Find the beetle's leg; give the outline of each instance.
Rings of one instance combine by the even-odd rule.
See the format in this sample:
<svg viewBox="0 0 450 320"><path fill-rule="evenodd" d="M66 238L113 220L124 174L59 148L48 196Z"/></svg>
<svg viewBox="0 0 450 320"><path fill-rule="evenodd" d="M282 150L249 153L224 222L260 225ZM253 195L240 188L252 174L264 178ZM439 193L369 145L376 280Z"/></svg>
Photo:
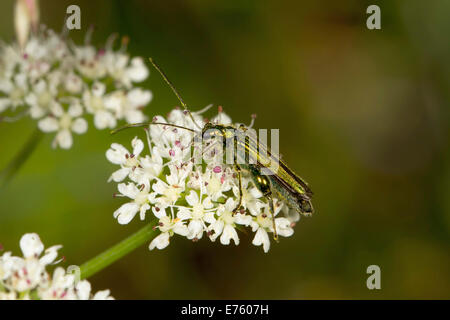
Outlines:
<svg viewBox="0 0 450 320"><path fill-rule="evenodd" d="M235 214L241 209L242 205L243 190L242 189L242 176L241 169L237 163L235 163L234 167L237 172L239 183L239 200L238 204L234 210L232 212L233 216Z"/></svg>
<svg viewBox="0 0 450 320"><path fill-rule="evenodd" d="M270 191L269 193L265 194L265 196L268 200L269 204L269 209L272 216L272 220L274 233L273 237L275 241L278 241L278 236L276 228L275 220L275 216L274 212L275 212L273 203L272 192Z"/></svg>
<svg viewBox="0 0 450 320"><path fill-rule="evenodd" d="M260 174L259 169L255 170L253 170L253 180L255 185L262 193L264 197L268 200L270 213L272 216L273 229L274 237L273 235L274 240L278 241L278 234L276 229L275 218L275 213L272 194L271 186L270 182L266 176Z"/></svg>
<svg viewBox="0 0 450 320"><path fill-rule="evenodd" d="M278 236L277 227L275 223L275 209L273 203L272 190L272 186L269 179L265 175L261 175L260 169L258 167L250 165L250 170L255 187L259 190L268 201L269 203L269 210L271 215L272 215L273 237L274 240L278 241Z"/></svg>

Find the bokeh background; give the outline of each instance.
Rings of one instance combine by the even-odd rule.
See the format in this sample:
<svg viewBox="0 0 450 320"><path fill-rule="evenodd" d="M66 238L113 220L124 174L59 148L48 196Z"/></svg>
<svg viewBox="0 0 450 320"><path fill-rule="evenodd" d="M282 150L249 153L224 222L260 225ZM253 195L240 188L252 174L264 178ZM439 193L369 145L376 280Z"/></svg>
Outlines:
<svg viewBox="0 0 450 320"><path fill-rule="evenodd" d="M82 30L70 34L75 41L82 42L87 28L95 24L93 42L101 46L112 31L130 37L129 49L132 55L152 56L162 65L185 99L195 109L211 103L222 105L235 121L248 122L252 113L258 113L257 128L280 128L281 151L287 163L311 184L314 192L315 217L301 219L292 238L282 238L267 254L252 245L249 236L241 234L241 245L227 247L204 240L194 243L175 237L168 249L150 252L142 247L90 279L95 289L111 288L113 296L122 299L231 299L311 299L450 298L450 167L449 138L450 30L450 1L323 1L194 0L160 1L60 1L41 0L41 21L53 29L61 30L67 6L74 3L81 7ZM115 167L105 160L105 151L113 141L129 143L131 137L140 131L113 136L91 127L87 134L76 137L74 147L68 151L50 149L51 135L46 136L16 177L0 194L0 243L7 249L19 254L18 241L24 232L38 232L46 245L63 244L62 254L66 257L65 265L80 264L143 226L137 218L131 225L120 226L111 215L123 201L111 198L115 185L105 182ZM35 121L24 119L15 123L0 123L0 168L5 167L35 129ZM154 91L154 99L146 109L147 115L166 114L178 101L154 70L144 86ZM13 39L13 0L0 2L0 38L6 41ZM382 30L366 29L366 7L377 3L381 8ZM381 266L381 290L367 290L365 269L372 264Z"/></svg>

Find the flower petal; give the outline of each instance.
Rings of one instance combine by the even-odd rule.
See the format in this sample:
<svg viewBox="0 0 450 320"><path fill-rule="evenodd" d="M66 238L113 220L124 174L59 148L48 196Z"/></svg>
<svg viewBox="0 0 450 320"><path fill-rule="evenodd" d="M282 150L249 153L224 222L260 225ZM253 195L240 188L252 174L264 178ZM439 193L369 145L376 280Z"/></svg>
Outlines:
<svg viewBox="0 0 450 320"><path fill-rule="evenodd" d="M111 300L114 298L110 296L110 290L101 290L103 291L99 291L93 296L92 300Z"/></svg>
<svg viewBox="0 0 450 320"><path fill-rule="evenodd" d="M170 236L168 232L163 232L152 240L149 246L149 250L153 250L155 247L160 250L163 249L169 245L169 240Z"/></svg>
<svg viewBox="0 0 450 320"><path fill-rule="evenodd" d="M125 162L126 158L126 154L128 154L129 153L127 149L121 145L116 143L112 143L114 144L111 144L111 148L107 150L106 155L107 159L114 164L122 164Z"/></svg>
<svg viewBox="0 0 450 320"><path fill-rule="evenodd" d="M142 151L144 147L144 142L136 137L132 140L133 154L136 156L138 156Z"/></svg>
<svg viewBox="0 0 450 320"><path fill-rule="evenodd" d="M145 121L145 117L142 111L138 110L128 110L125 114L125 118L128 124L144 122Z"/></svg>
<svg viewBox="0 0 450 320"><path fill-rule="evenodd" d="M91 289L91 285L87 280L83 280L79 282L76 284L77 294L80 300L89 300Z"/></svg>
<svg viewBox="0 0 450 320"><path fill-rule="evenodd" d="M234 239L233 240L236 246L237 245L239 244L239 240L238 235L235 229L235 228L230 225L225 225L224 229L220 238L220 242L224 245L226 245L230 244L230 239Z"/></svg>
<svg viewBox="0 0 450 320"><path fill-rule="evenodd" d="M189 205L192 206L193 206L199 203L199 197L197 193L193 190L191 190L189 194L185 198Z"/></svg>
<svg viewBox="0 0 450 320"><path fill-rule="evenodd" d="M73 142L72 136L70 131L68 130L62 130L58 132L55 138L55 141L57 145L64 149L68 149L72 146Z"/></svg>
<svg viewBox="0 0 450 320"><path fill-rule="evenodd" d="M266 231L262 228L258 228L258 229L252 242L253 245L258 246L263 245L263 249L266 254L269 250L270 246L270 242L269 237Z"/></svg>
<svg viewBox="0 0 450 320"><path fill-rule="evenodd" d="M121 225L127 224L132 220L139 210L140 206L136 203L132 202L128 203L125 203L118 209L114 212L113 216L117 218L119 224L123 224Z"/></svg>
<svg viewBox="0 0 450 320"><path fill-rule="evenodd" d="M189 232L188 227L182 223L180 222L177 222L173 228L174 233L178 234L182 236L187 236Z"/></svg>
<svg viewBox="0 0 450 320"><path fill-rule="evenodd" d="M124 180L127 176L129 174L130 170L129 168L122 168L118 170L117 170L114 172L113 173L108 181L108 182L112 180L115 182L120 182Z"/></svg>
<svg viewBox="0 0 450 320"><path fill-rule="evenodd" d="M38 126L41 131L46 132L52 132L57 131L59 127L59 123L56 118L52 117L46 117L38 122Z"/></svg>
<svg viewBox="0 0 450 320"><path fill-rule="evenodd" d="M57 246L53 246L45 250L45 255L39 259L39 262L44 265L47 265L51 263L56 259L58 252L59 249L63 247L60 245L55 245Z"/></svg>
<svg viewBox="0 0 450 320"><path fill-rule="evenodd" d="M85 119L81 118L77 118L72 124L72 128L71 126L72 131L78 134L82 134L86 132L87 130L87 122Z"/></svg>
<svg viewBox="0 0 450 320"><path fill-rule="evenodd" d="M140 208L140 218L141 220L145 220L145 214L148 209L150 209L150 205L146 203L147 204L142 205Z"/></svg>
<svg viewBox="0 0 450 320"><path fill-rule="evenodd" d="M20 240L20 247L22 251L25 258L32 257L36 256L36 257L40 255L44 249L44 246L40 239L38 234L34 233L30 233L23 235L21 239Z"/></svg>
<svg viewBox="0 0 450 320"><path fill-rule="evenodd" d="M131 81L136 82L140 82L144 80L148 77L149 72L143 61L144 60L140 57L135 57L130 61L130 66L127 70L127 74Z"/></svg>
<svg viewBox="0 0 450 320"><path fill-rule="evenodd" d="M291 222L286 218L281 218L276 218L275 221L276 226L278 234L284 237L288 237L293 235L294 231L292 227L291 229Z"/></svg>
<svg viewBox="0 0 450 320"><path fill-rule="evenodd" d="M134 183L128 182L130 183L124 184L126 183L121 183L118 185L118 189L120 193L128 197L128 198L135 199L139 193L140 192L139 190Z"/></svg>
<svg viewBox="0 0 450 320"><path fill-rule="evenodd" d="M68 114L73 118L75 118L81 116L83 112L83 110L82 106L78 103L74 103L69 106Z"/></svg>
<svg viewBox="0 0 450 320"><path fill-rule="evenodd" d="M94 124L96 128L102 130L106 128L114 128L116 125L116 118L109 112L105 110L100 110L95 113L94 120Z"/></svg>
<svg viewBox="0 0 450 320"><path fill-rule="evenodd" d="M130 104L133 108L141 107L146 105L150 102L152 98L152 94L151 92L147 90L143 90L139 88L135 88L135 89L130 90L127 95L127 98Z"/></svg>

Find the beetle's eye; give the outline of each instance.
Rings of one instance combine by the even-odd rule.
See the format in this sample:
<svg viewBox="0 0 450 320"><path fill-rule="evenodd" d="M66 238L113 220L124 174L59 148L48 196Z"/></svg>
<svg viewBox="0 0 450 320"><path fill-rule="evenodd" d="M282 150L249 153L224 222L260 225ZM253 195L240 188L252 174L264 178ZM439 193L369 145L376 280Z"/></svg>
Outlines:
<svg viewBox="0 0 450 320"><path fill-rule="evenodd" d="M303 211L303 212L308 213L312 212L312 207L310 202L309 201L301 200L300 203L301 207Z"/></svg>
<svg viewBox="0 0 450 320"><path fill-rule="evenodd" d="M204 133L203 138L205 140L209 140L217 133L213 130L208 130Z"/></svg>

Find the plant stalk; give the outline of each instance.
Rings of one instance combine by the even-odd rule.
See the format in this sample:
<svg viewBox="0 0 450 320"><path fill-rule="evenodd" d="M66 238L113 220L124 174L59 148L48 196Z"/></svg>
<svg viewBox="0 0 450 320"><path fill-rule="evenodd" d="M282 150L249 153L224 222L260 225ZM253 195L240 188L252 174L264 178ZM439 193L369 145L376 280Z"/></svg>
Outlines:
<svg viewBox="0 0 450 320"><path fill-rule="evenodd" d="M142 245L157 236L160 230L152 228L156 225L157 219L122 241L86 262L80 267L81 271L80 278L84 279L89 277L105 268Z"/></svg>
<svg viewBox="0 0 450 320"><path fill-rule="evenodd" d="M37 146L38 146L44 135L44 133L37 128L32 134L27 141L16 155L10 162L6 167L0 174L0 189L5 188L8 183L18 172L23 165L27 160L33 153Z"/></svg>

